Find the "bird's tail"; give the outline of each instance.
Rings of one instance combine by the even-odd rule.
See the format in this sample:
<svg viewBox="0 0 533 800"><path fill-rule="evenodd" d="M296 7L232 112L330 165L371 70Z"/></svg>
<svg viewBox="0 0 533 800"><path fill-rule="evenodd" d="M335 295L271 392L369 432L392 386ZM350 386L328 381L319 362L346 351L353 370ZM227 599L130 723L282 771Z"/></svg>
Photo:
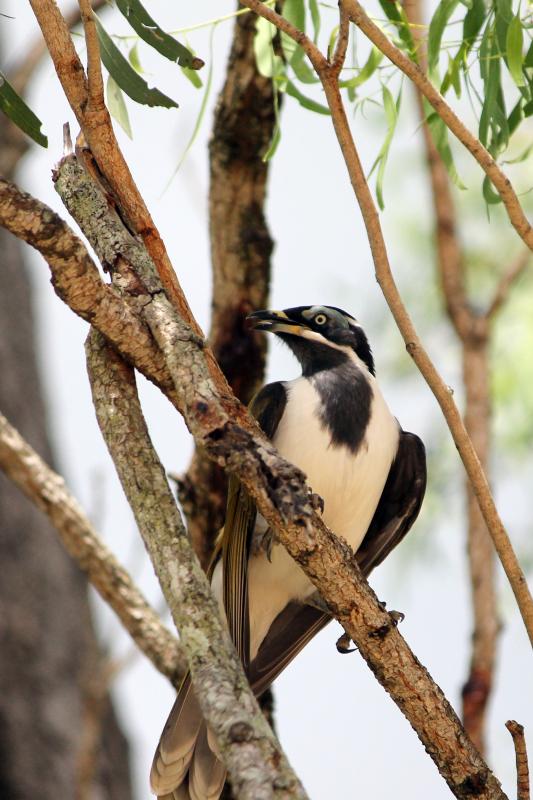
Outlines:
<svg viewBox="0 0 533 800"><path fill-rule="evenodd" d="M217 756L216 744L213 739L203 720L200 708L192 688L191 679L188 673L181 686L175 702L161 736L153 761L150 777L151 788L160 800L218 800L224 785L227 770Z"/></svg>

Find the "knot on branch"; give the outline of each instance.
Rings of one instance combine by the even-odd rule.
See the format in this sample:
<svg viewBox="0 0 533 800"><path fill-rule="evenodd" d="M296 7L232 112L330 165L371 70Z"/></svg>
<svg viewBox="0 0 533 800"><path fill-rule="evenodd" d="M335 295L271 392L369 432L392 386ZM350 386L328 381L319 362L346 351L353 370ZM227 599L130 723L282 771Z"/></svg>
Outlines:
<svg viewBox="0 0 533 800"><path fill-rule="evenodd" d="M237 743L251 741L254 737L254 731L251 725L243 721L239 721L232 724L229 730L229 737L232 742Z"/></svg>

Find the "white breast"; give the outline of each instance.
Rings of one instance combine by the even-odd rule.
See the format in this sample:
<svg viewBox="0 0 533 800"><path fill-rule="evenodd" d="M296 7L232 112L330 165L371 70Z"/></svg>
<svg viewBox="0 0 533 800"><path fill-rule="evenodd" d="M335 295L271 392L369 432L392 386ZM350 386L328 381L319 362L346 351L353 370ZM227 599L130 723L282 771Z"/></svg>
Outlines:
<svg viewBox="0 0 533 800"><path fill-rule="evenodd" d="M274 438L274 443L284 457L302 469L312 490L324 499L324 520L334 533L345 538L355 552L359 547L371 520L380 497L393 459L397 449L399 432L397 422L391 414L373 377L367 374L373 393L370 421L363 441L356 454L344 446L332 446L330 434L315 412L320 406L319 395L308 380L300 378L285 384L288 391L288 402ZM273 547L271 563L262 552L251 560L249 571L249 595L251 630L251 659L255 655L272 622L290 600L304 599L314 591L314 587L281 545Z"/></svg>

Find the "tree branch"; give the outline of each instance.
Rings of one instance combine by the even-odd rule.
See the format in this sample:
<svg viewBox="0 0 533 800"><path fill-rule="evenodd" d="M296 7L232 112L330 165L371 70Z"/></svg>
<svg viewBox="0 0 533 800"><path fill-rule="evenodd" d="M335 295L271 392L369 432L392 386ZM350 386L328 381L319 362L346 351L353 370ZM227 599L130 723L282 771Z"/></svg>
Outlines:
<svg viewBox="0 0 533 800"><path fill-rule="evenodd" d="M516 759L517 783L517 800L530 800L530 789L528 760L523 726L513 720L506 721L506 726L512 736L515 749Z"/></svg>
<svg viewBox="0 0 533 800"><path fill-rule="evenodd" d="M306 794L292 771L251 691L225 625L220 620L219 610L206 577L193 551L162 468L151 442L138 399L133 371L105 342L99 333L92 329L86 345L89 374L98 422L154 566L180 636L180 640L187 655L195 692L205 718L216 737L238 797L252 800L264 796L275 798L306 798Z"/></svg>
<svg viewBox="0 0 533 800"><path fill-rule="evenodd" d="M319 70L315 67L322 83L331 113L333 125L342 151L352 186L363 217L375 265L376 277L409 352L439 403L470 480L486 524L516 599L530 640L533 645L533 600L524 575L493 499L488 481L448 386L443 380L422 344L400 295L393 276L378 215L350 129L340 93L337 77L329 72L328 66ZM277 25L277 20L271 10L256 0L240 1ZM352 19L360 20L359 7L355 0L345 0ZM417 74L423 75L417 66Z"/></svg>
<svg viewBox="0 0 533 800"><path fill-rule="evenodd" d="M519 235L530 249L533 249L533 229L526 217L510 181L483 145L466 127L427 78L423 71L394 45L387 36L368 16L357 0L344 0L351 20L356 24L374 45L414 83L450 130L472 155L496 188L506 209L511 223ZM241 0L245 5L249 5L248 0Z"/></svg>
<svg viewBox="0 0 533 800"><path fill-rule="evenodd" d="M100 59L100 51L96 27L91 0L79 0L79 7L85 35L87 50L87 80L88 96L85 114L89 111L97 113L105 108L104 91Z"/></svg>
<svg viewBox="0 0 533 800"><path fill-rule="evenodd" d="M491 417L489 347L490 328L484 316L477 312L469 301L465 285L465 261L458 234L456 214L448 175L427 123L423 97L418 87L414 86L423 134L435 213L437 248L437 266L447 313L461 343L465 400L464 423L484 470L488 472L490 461L490 429ZM469 674L462 691L464 726L480 752L484 752L484 730L485 714L492 686L499 626L495 586L495 566L494 551L470 482L466 478L468 557L473 614L473 631ZM408 20L413 23L412 34L416 42L420 68L427 72L427 54L421 26L423 20L421 0L407 0L404 5Z"/></svg>
<svg viewBox="0 0 533 800"><path fill-rule="evenodd" d="M186 671L186 664L180 644L164 625L137 588L128 573L119 563L97 534L75 499L67 489L62 478L49 468L39 456L0 413L0 468L50 520L56 529L65 548L83 571L102 598L115 612L123 625L139 648L162 674L166 677L177 687Z"/></svg>
<svg viewBox="0 0 533 800"><path fill-rule="evenodd" d="M116 290L103 282L97 269L82 242L62 219L45 204L18 189L14 184L0 178L0 222L6 229L38 250L46 260L52 273L52 284L57 294L78 315L95 326L120 350L124 357L160 388L179 411L179 403L169 373L148 329L136 313L134 301L129 306L122 301ZM90 194L95 185L80 168L86 183L77 187L79 193L87 192L87 199L95 213L93 225L98 215L115 214L102 193Z"/></svg>
<svg viewBox="0 0 533 800"><path fill-rule="evenodd" d="M490 304L485 314L486 319L490 322L498 312L507 300L510 291L515 283L525 270L531 259L531 252L528 250L523 250L517 257L508 267L504 272L502 278L497 286Z"/></svg>

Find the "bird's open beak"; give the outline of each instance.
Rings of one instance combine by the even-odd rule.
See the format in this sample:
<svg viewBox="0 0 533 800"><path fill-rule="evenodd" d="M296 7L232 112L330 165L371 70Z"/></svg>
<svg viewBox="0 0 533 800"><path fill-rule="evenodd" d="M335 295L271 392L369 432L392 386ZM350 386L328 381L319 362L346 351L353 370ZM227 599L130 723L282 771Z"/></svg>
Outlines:
<svg viewBox="0 0 533 800"><path fill-rule="evenodd" d="M247 316L250 327L258 331L288 333L294 335L300 335L304 327L299 323L290 319L284 311L266 310L259 310Z"/></svg>

